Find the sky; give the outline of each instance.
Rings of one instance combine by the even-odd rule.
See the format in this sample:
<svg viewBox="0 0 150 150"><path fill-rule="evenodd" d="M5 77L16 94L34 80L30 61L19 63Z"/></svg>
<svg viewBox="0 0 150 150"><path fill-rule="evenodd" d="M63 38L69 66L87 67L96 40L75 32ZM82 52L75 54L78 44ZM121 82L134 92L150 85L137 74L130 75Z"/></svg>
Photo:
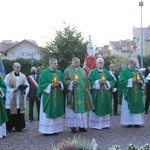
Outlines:
<svg viewBox="0 0 150 150"><path fill-rule="evenodd" d="M140 0L0 0L0 17L1 21L0 26L0 41L4 40L21 41L25 39L30 40L35 40L39 46L45 46L47 42L54 39L55 35L55 30L59 30L63 29L63 21L65 21L69 26L74 27L80 32L82 32L82 36L88 41L90 35L94 46L101 46L108 45L110 41L116 41L129 39L133 39L132 32L133 27L141 27L141 8L139 5ZM147 27L150 25L150 21L149 17L150 13L150 0L143 0L144 4L142 8L142 27Z"/></svg>

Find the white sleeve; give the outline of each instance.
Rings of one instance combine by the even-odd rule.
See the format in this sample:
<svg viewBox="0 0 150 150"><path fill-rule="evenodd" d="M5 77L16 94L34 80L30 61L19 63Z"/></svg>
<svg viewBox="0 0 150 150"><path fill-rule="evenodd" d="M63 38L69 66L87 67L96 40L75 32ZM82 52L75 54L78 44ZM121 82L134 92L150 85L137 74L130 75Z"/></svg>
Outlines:
<svg viewBox="0 0 150 150"><path fill-rule="evenodd" d="M128 79L127 87L133 87L133 82L131 77L130 79Z"/></svg>
<svg viewBox="0 0 150 150"><path fill-rule="evenodd" d="M3 92L0 87L0 98L3 98L4 97L4 93Z"/></svg>
<svg viewBox="0 0 150 150"><path fill-rule="evenodd" d="M44 90L45 93L49 94L51 91L51 84L49 84Z"/></svg>

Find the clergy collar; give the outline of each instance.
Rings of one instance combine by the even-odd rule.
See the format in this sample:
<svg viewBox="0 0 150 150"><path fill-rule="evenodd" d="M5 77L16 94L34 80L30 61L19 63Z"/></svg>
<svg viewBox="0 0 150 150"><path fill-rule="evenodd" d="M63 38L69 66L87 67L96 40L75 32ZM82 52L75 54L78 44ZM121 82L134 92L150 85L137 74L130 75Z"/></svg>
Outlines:
<svg viewBox="0 0 150 150"><path fill-rule="evenodd" d="M19 76L19 72L17 73L18 72L14 72L15 77L16 76Z"/></svg>
<svg viewBox="0 0 150 150"><path fill-rule="evenodd" d="M99 69L97 68L99 72L103 72L103 69Z"/></svg>
<svg viewBox="0 0 150 150"><path fill-rule="evenodd" d="M131 70L135 70L135 68L131 68L128 64L128 68Z"/></svg>
<svg viewBox="0 0 150 150"><path fill-rule="evenodd" d="M52 71L56 71L58 69L55 70L51 68L49 69Z"/></svg>
<svg viewBox="0 0 150 150"><path fill-rule="evenodd" d="M73 68L76 70L78 70L78 68Z"/></svg>

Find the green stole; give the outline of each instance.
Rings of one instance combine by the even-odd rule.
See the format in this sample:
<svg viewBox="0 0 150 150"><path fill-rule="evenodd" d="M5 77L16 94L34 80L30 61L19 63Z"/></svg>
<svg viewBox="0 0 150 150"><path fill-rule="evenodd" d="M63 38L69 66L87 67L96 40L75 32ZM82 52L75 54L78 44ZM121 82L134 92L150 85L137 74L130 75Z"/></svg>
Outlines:
<svg viewBox="0 0 150 150"><path fill-rule="evenodd" d="M67 86L68 87L70 83L70 82L74 80L74 76L76 72L77 73L79 78L77 84L76 83L73 87L73 91L71 91L67 90L67 106L71 109L76 113L83 113L94 109L94 107L91 101L90 97L89 88L90 90L89 86L86 73L85 72L82 68L78 68L77 70L71 66L65 70L64 73L64 82Z"/></svg>
<svg viewBox="0 0 150 150"><path fill-rule="evenodd" d="M124 99L127 101L128 105L128 109L130 109L130 113L136 114L143 113L144 111L144 107L142 97L143 97L143 93L141 87L142 86L138 83L133 83L133 87L127 87L128 79L133 78L135 77L138 72L140 75L141 80L142 78L142 83L143 81L144 83L143 78L137 69L133 69L133 70L128 67L126 67L126 68L122 70L119 78L119 90L118 88L119 96L123 97L122 96L123 92L124 94Z"/></svg>

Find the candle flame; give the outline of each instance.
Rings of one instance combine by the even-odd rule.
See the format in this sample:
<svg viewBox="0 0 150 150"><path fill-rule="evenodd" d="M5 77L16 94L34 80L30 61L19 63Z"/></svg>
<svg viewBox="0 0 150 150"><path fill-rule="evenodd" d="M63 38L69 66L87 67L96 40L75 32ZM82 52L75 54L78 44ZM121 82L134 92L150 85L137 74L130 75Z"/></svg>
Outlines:
<svg viewBox="0 0 150 150"><path fill-rule="evenodd" d="M75 81L78 81L79 79L78 75L79 74L75 73L74 78Z"/></svg>
<svg viewBox="0 0 150 150"><path fill-rule="evenodd" d="M56 75L54 75L53 79L53 83L56 84L58 83L58 79Z"/></svg>
<svg viewBox="0 0 150 150"><path fill-rule="evenodd" d="M104 74L102 72L101 77L102 82L106 82L104 81L106 80Z"/></svg>
<svg viewBox="0 0 150 150"><path fill-rule="evenodd" d="M137 72L136 77L137 82L141 81L140 80L140 76Z"/></svg>

